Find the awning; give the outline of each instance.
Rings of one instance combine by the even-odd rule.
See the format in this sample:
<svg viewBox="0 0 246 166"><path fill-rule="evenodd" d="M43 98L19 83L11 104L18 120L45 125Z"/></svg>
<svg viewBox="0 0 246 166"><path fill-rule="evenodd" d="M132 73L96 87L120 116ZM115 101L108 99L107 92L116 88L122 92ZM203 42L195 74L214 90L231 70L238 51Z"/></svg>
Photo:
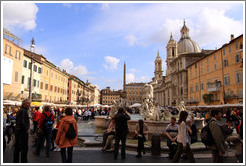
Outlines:
<svg viewBox="0 0 246 166"><path fill-rule="evenodd" d="M131 106L129 107L140 107L142 105L139 103L135 103Z"/></svg>
<svg viewBox="0 0 246 166"><path fill-rule="evenodd" d="M42 106L43 104L44 103L38 102L31 102L31 106Z"/></svg>

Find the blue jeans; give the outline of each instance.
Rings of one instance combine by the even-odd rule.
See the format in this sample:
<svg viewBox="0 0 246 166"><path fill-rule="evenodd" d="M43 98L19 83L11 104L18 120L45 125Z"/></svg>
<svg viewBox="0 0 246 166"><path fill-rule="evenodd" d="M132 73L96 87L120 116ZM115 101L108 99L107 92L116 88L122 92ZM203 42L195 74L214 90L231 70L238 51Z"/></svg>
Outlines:
<svg viewBox="0 0 246 166"><path fill-rule="evenodd" d="M121 158L125 158L125 151L126 139L126 135L118 136L116 134L115 138L114 153L114 158L117 158L118 155L119 145L120 140L122 145L121 150Z"/></svg>
<svg viewBox="0 0 246 166"><path fill-rule="evenodd" d="M39 133L38 140L38 142L36 150L36 151L39 156L41 148L44 146L44 142L46 139L46 155L49 156L51 149L51 140L52 132L47 132L43 134Z"/></svg>

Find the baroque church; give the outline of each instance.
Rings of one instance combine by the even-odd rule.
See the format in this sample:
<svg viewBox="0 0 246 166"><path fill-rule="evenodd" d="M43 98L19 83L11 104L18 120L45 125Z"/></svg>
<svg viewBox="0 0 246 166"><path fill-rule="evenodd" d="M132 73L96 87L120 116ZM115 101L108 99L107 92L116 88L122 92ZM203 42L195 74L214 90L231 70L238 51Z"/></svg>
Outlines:
<svg viewBox="0 0 246 166"><path fill-rule="evenodd" d="M153 87L154 91L154 98L162 107L167 106L178 106L181 101L185 101L185 104L190 101L187 101L188 97L188 85L187 66L213 51L214 50L201 50L198 44L190 38L189 33L189 29L186 25L184 20L183 26L180 31L181 35L181 39L177 42L174 40L172 34L171 35L168 43L166 47L167 54L166 61L166 65L167 67L166 72L166 76L163 76L162 58L160 57L158 52L157 56L155 60L155 69L154 73L155 75L150 83Z"/></svg>

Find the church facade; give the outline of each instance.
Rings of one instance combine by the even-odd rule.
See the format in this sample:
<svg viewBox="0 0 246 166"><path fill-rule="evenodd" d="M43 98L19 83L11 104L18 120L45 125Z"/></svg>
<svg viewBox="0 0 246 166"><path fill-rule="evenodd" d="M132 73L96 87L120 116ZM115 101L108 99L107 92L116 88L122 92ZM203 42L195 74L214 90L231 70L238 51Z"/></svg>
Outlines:
<svg viewBox="0 0 246 166"><path fill-rule="evenodd" d="M211 50L201 50L198 44L190 38L189 34L189 30L187 26L186 26L184 21L184 24L180 31L181 33L181 38L177 43L174 39L171 33L170 39L166 47L167 55L165 63L167 67L166 72L166 76L163 76L162 60L158 53L157 57L155 61L155 76L152 80L151 84L153 85L154 93L154 97L157 102L162 106L178 106L181 101L187 102L188 98L188 85L187 66L188 66L199 59L213 51Z"/></svg>

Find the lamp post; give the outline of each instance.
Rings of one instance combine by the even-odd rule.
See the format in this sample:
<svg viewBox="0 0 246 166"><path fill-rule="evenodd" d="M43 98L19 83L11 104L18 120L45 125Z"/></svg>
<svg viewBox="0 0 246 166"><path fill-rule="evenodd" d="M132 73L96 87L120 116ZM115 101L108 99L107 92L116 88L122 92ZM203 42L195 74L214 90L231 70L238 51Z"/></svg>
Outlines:
<svg viewBox="0 0 246 166"><path fill-rule="evenodd" d="M30 75L29 90L29 99L31 103L32 97L32 70L33 58L33 54L32 54L35 50L35 43L34 38L32 38L30 47L31 55L31 60L30 71Z"/></svg>

